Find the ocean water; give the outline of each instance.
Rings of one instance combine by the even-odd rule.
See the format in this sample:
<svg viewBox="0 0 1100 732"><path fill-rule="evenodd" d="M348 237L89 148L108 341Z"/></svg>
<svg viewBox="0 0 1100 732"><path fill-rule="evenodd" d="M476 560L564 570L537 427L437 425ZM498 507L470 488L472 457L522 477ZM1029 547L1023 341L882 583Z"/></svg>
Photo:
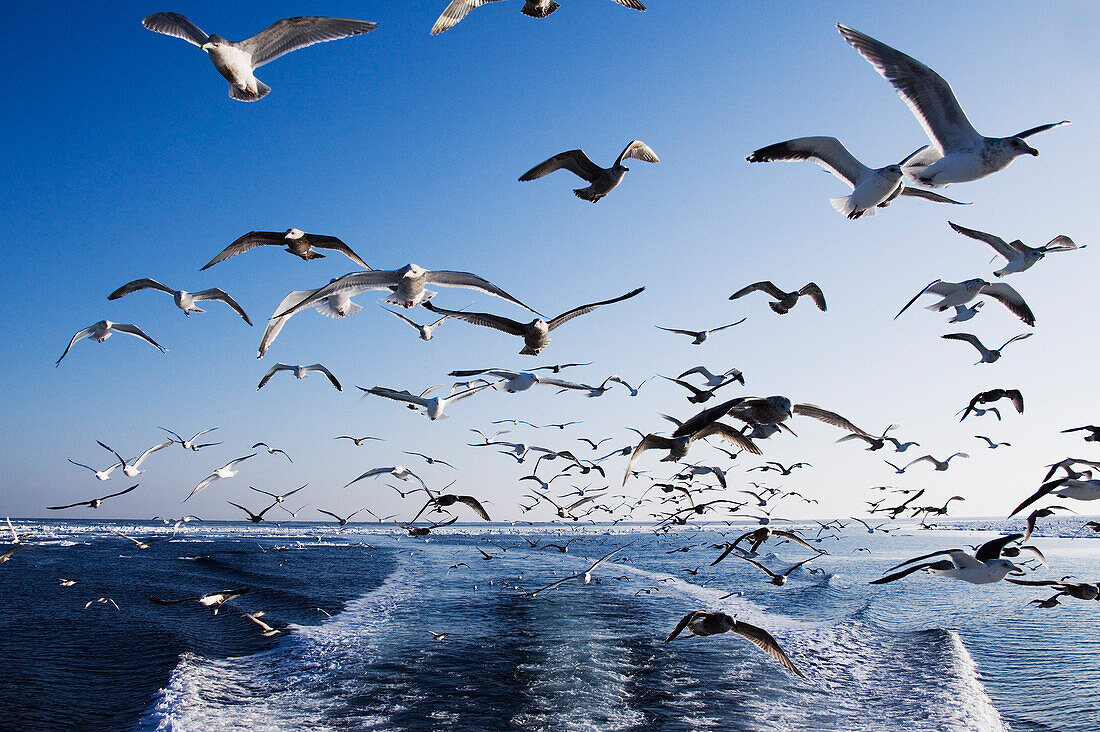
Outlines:
<svg viewBox="0 0 1100 732"><path fill-rule="evenodd" d="M457 526L415 540L389 527L355 524L337 536L321 525L187 524L179 529L141 522L22 521L15 528L33 533L31 547L0 566L0 680L0 728L16 730L955 730L1095 730L1100 728L1100 604L1069 599L1048 610L1027 603L1053 592L1003 583L981 587L917 574L883 587L866 584L899 561L937 549L980 543L1006 526L959 521L952 530L901 529L887 536L852 531L822 544L830 553L793 572L786 587L774 587L760 571L732 557L711 568L719 544L740 529L687 527L659 536L646 528ZM736 634L663 641L685 612L717 609L769 630L806 677L797 678ZM1052 565L1032 577L1100 580L1096 538L1069 538L1085 519L1050 521L1036 539ZM214 614L196 603L156 606L147 597L176 598L244 586L252 589ZM596 569L591 585L570 581L534 598L522 594L579 571L620 545L627 547ZM805 548L772 541L761 548L761 562L782 569L808 556ZM258 611L284 634L267 638L240 613ZM150 543L145 551L113 533L115 529ZM567 553L540 547L576 536ZM114 599L119 609L107 604L84 604L100 595Z"/></svg>

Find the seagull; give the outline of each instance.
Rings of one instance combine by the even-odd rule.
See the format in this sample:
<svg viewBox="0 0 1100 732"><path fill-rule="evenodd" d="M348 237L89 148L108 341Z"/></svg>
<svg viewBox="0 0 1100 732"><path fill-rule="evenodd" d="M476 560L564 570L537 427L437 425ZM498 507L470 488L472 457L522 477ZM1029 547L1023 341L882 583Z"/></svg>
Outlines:
<svg viewBox="0 0 1100 732"><path fill-rule="evenodd" d="M590 183L588 187L573 190L576 196L594 203L598 201L618 186L629 169L621 164L624 159L631 158L650 163L660 162L656 154L650 147L640 140L633 140L622 151L612 167L606 169L594 164L582 150L572 150L560 153L537 165L522 175L518 181L531 181L561 169L566 169Z"/></svg>
<svg viewBox="0 0 1100 732"><path fill-rule="evenodd" d="M989 391L979 393L972 398L967 406L962 412L961 422L972 413L981 416L978 412L994 411L1000 422L1000 414L993 408L986 410L980 410L976 405L991 403L1006 398L1010 400L1018 413L1022 414L1024 410L1023 396L1020 390L1014 389L997 388Z"/></svg>
<svg viewBox="0 0 1100 732"><path fill-rule="evenodd" d="M134 543L139 550L144 550L149 548L149 544L115 530L114 533L123 538Z"/></svg>
<svg viewBox="0 0 1100 732"><path fill-rule="evenodd" d="M434 640L438 641L442 641L450 635L448 632L438 633L429 630L428 632L432 635Z"/></svg>
<svg viewBox="0 0 1100 732"><path fill-rule="evenodd" d="M473 9L498 0L451 0L431 29L431 35L435 35L451 28L465 18ZM545 18L559 8L559 3L554 0L525 0L521 13L534 18ZM645 6L638 0L612 0L625 7L644 12Z"/></svg>
<svg viewBox="0 0 1100 732"><path fill-rule="evenodd" d="M421 325L401 313L383 307L383 309L390 313L411 326L419 332L419 338L424 341L428 341L432 339L434 330L446 320L450 318L450 315L443 316L431 324Z"/></svg>
<svg viewBox="0 0 1100 732"><path fill-rule="evenodd" d="M876 169L869 168L853 156L839 140L833 137L804 137L778 143L756 150L745 159L749 162L793 161L807 160L817 164L854 189L850 196L829 199L835 210L851 219L875 215L877 207L885 207L900 195L913 196L940 203L965 204L925 190L904 186L903 166L909 161L908 157L899 163Z"/></svg>
<svg viewBox="0 0 1100 732"><path fill-rule="evenodd" d="M266 327L258 349L257 358L262 358L270 346L277 337L290 316L279 314L298 305L308 298L312 296L315 290L293 291L286 296L276 308ZM362 306L352 301L351 296L345 293L334 293L307 306L324 316L335 319L339 319L353 315L361 310ZM336 278L332 278L330 284L336 282Z"/></svg>
<svg viewBox="0 0 1100 732"><path fill-rule="evenodd" d="M1024 141L1029 137L1069 122L1065 121L1038 126L1004 138L983 137L970 123L947 82L929 67L901 52L851 28L838 24L839 33L891 84L919 121L933 144L923 148L910 157L904 167L905 174L917 183L931 187L942 187L949 184L977 180L1005 168L1017 157L1024 154L1038 156L1039 152Z"/></svg>
<svg viewBox="0 0 1100 732"><path fill-rule="evenodd" d="M110 474L117 468L122 466L121 462L113 464L109 467L102 470L98 470L88 465L76 462L68 458L68 462L75 465L89 470L93 473L97 480L105 481L110 479Z"/></svg>
<svg viewBox="0 0 1100 732"><path fill-rule="evenodd" d="M90 500L78 502L61 506L47 507L47 510L61 510L83 505L87 505L89 508L96 509L100 507L103 502L108 499L126 494L136 489L139 484L135 484L125 490Z"/></svg>
<svg viewBox="0 0 1100 732"><path fill-rule="evenodd" d="M975 365L986 363L993 363L999 360L1001 356L1001 351L1010 343L1030 337L1033 333L1025 333L1014 337L1005 342L1002 346L996 349L987 349L975 335L966 333L953 333L940 336L944 339L963 341L971 344L980 352L980 359Z"/></svg>
<svg viewBox="0 0 1100 732"><path fill-rule="evenodd" d="M114 450L102 442L97 440L98 444L114 454L119 461L124 473L128 477L135 477L143 472L140 468L141 464L153 453L166 448L175 443L171 440L152 446L145 451L136 459L129 463L124 459Z"/></svg>
<svg viewBox="0 0 1100 732"><path fill-rule="evenodd" d="M196 444L195 441L201 436L217 429L216 427L203 430L197 433L189 439L185 439L177 433L166 428L159 427L157 428L167 432L174 437L176 442L184 449L189 449L193 451L197 451L202 448L221 444L220 442L216 443Z"/></svg>
<svg viewBox="0 0 1100 732"><path fill-rule="evenodd" d="M238 471L233 470L234 466L256 455L256 452L248 455L238 458L215 470L206 478L197 485L184 501L185 502L203 490L216 480L221 479L226 479L234 477Z"/></svg>
<svg viewBox="0 0 1100 732"><path fill-rule="evenodd" d="M640 287L624 295L603 301L580 306L549 320L539 317L526 324L504 317L488 313L453 311L440 308L429 302L424 302L424 307L435 313L448 315L460 320L524 338L525 347L518 353L522 355L538 355L550 342L549 333L572 319L589 313L599 307L629 299L641 293L646 288Z"/></svg>
<svg viewBox="0 0 1100 732"><path fill-rule="evenodd" d="M224 603L229 602L251 591L251 587L245 586L240 588L223 590L201 596L195 596L170 600L165 600L150 595L148 599L155 604L162 605L180 604L187 602L196 602L204 607L213 608L213 614L217 615L220 608Z"/></svg>
<svg viewBox="0 0 1100 732"><path fill-rule="evenodd" d="M151 289L163 292L172 295L176 306L182 310L186 316L195 313L201 313L206 312L194 304L198 301L222 301L235 311L251 326L252 322L241 306L230 296L224 291L218 288L214 288L192 293L182 290L174 290L153 279L147 278L141 278L130 282L120 287L108 295L108 300L116 300L126 295L140 290Z"/></svg>
<svg viewBox="0 0 1100 732"><path fill-rule="evenodd" d="M1100 600L1100 583L1076 583L1066 582L1070 577L1065 577L1060 581L1048 580L1032 581L1028 580L1006 579L1009 583L1026 586L1050 586L1055 588L1058 592L1055 596L1045 601L1032 600L1042 607L1049 607L1057 604L1056 599L1061 596L1067 596L1082 600Z"/></svg>
<svg viewBox="0 0 1100 732"><path fill-rule="evenodd" d="M303 379L311 371L316 371L324 374L338 391L342 391L342 387L338 380L326 367L319 363L307 366L295 365L290 365L282 363L278 363L266 373L257 386L257 390L261 389L272 377L276 373L282 371L292 371L297 379Z"/></svg>
<svg viewBox="0 0 1100 732"><path fill-rule="evenodd" d="M310 16L286 18L278 21L250 38L237 42L230 41L218 35L208 35L183 15L172 12L158 12L144 18L142 24L149 30L185 40L207 52L216 69L229 83L229 97L244 102L257 101L270 92L270 88L254 76L255 69L287 53L318 43L366 33L375 29L378 23L351 19Z"/></svg>
<svg viewBox="0 0 1100 732"><path fill-rule="evenodd" d="M703 611L694 611L684 616L669 636L665 639L665 643L670 642L686 629L694 636L709 636L732 631L745 638L774 659L782 666L800 677L804 676L785 653L774 638L764 629L736 619L724 613Z"/></svg>
<svg viewBox="0 0 1100 732"><path fill-rule="evenodd" d="M776 573L762 564L746 556L740 557L745 561L751 564L766 573L770 578L770 583L777 586L784 586L786 583L791 573L803 565L817 558L821 554L817 554L806 559L794 565L781 574Z"/></svg>
<svg viewBox="0 0 1100 732"><path fill-rule="evenodd" d="M1023 539L1023 534L1015 533L996 538L981 545L973 556L961 549L941 550L917 557L898 564L886 571L891 571L910 565L901 571L872 581L869 584L885 584L902 578L920 570L928 570L931 574L964 581L974 584L987 584L1001 581L1010 573L1023 573L1020 569L1008 559L1001 558L1001 554L1007 544ZM949 558L933 562L924 562L925 559L946 554Z"/></svg>
<svg viewBox="0 0 1100 732"><path fill-rule="evenodd" d="M1001 446L1011 446L1011 443L1005 442L995 442L987 436L979 435L973 436L977 439L984 440L989 448L990 449L996 449Z"/></svg>
<svg viewBox="0 0 1100 732"><path fill-rule="evenodd" d="M258 442L253 445L251 449L255 449L261 447L265 448L268 453L272 455L279 454L283 454L287 458L289 462L293 463L293 461L288 454L284 450L270 447L266 442Z"/></svg>
<svg viewBox="0 0 1100 732"><path fill-rule="evenodd" d="M409 469L403 466L398 465L391 467L376 467L365 472L344 486L346 488L362 479L376 477L382 475L389 475L406 482L411 478L415 478L420 484L425 491L429 491L423 479Z"/></svg>
<svg viewBox="0 0 1100 732"><path fill-rule="evenodd" d="M425 407L424 415L433 421L447 418L443 411L449 404L473 395L489 386L489 384L478 385L445 397L436 397L426 398L422 395L417 396L405 391L398 391L378 386L370 388L357 387L366 393L408 403L415 406Z"/></svg>
<svg viewBox="0 0 1100 732"><path fill-rule="evenodd" d="M821 312L825 312L827 308L823 293L817 284L810 282L797 291L789 292L784 292L769 281L762 281L746 286L730 296L730 300L738 299L753 292L762 291L774 298L775 302L770 302L769 305L773 311L780 315L787 314L795 305L801 296L809 296Z"/></svg>
<svg viewBox="0 0 1100 732"><path fill-rule="evenodd" d="M370 436L356 437L348 435L334 437L334 439L349 439L357 446L363 446L365 442L369 440L384 441L384 438Z"/></svg>
<svg viewBox="0 0 1100 732"><path fill-rule="evenodd" d="M692 345L699 345L706 341L711 334L715 333L740 324L744 322L747 318L743 318L735 322L708 330L696 331L668 328L658 326L654 326L662 330L674 333L688 336L693 338Z"/></svg>
<svg viewBox="0 0 1100 732"><path fill-rule="evenodd" d="M697 425L694 418L677 428L671 438L652 434L646 434L633 451L624 476L623 485L627 482L633 471L634 466L642 453L649 449L664 449L670 452L661 462L676 462L682 460L690 450L691 445L697 440L716 435L733 445L757 455L761 454L760 449L746 436L731 426L717 421L723 415L719 414L714 420L704 421Z"/></svg>
<svg viewBox="0 0 1100 732"><path fill-rule="evenodd" d="M578 500L567 506L562 506L549 496L539 491L531 489L535 494L555 507L557 516L564 519L570 519L577 521L581 517L575 516L570 512L574 509L584 504L595 500L595 496L585 496Z"/></svg>
<svg viewBox="0 0 1100 732"><path fill-rule="evenodd" d="M778 462L773 461L769 461L750 469L746 472L757 470L764 472L773 471L779 472L781 476L790 476L795 469L806 467L812 467L812 465L806 462L798 462L794 463L789 466L785 466Z"/></svg>
<svg viewBox="0 0 1100 732"><path fill-rule="evenodd" d="M965 322L971 319L977 315L980 308L984 306L984 301L977 301L972 306L960 305L954 306L956 313L947 322L954 323Z"/></svg>
<svg viewBox="0 0 1100 732"><path fill-rule="evenodd" d="M1007 243L1000 237L964 227L949 221L949 225L958 233L988 244L999 255L1007 260L1005 266L994 272L995 276L1002 277L1029 269L1049 252L1056 251L1068 251L1080 248L1068 236L1060 235L1041 247L1029 247L1018 239Z"/></svg>
<svg viewBox="0 0 1100 732"><path fill-rule="evenodd" d="M1030 513L1026 520L1026 528L1024 537L1021 541L1027 542L1034 531L1035 526L1039 518L1046 518L1056 514L1056 510L1063 510L1072 513L1077 513L1065 506L1050 506L1035 510Z"/></svg>
<svg viewBox="0 0 1100 732"><path fill-rule="evenodd" d="M6 563L17 553L29 549L30 547L20 544L14 546L10 549L0 555L0 564Z"/></svg>
<svg viewBox="0 0 1100 732"><path fill-rule="evenodd" d="M346 517L342 517L334 513L318 508L317 510L322 513L332 517L338 521L339 526L343 527L356 515L366 509L362 508L352 513Z"/></svg>
<svg viewBox="0 0 1100 732"><path fill-rule="evenodd" d="M239 504L227 500L227 503L244 511L248 516L250 521L257 524L263 521L265 513L279 504L279 501L276 501L262 510L257 514Z"/></svg>
<svg viewBox="0 0 1100 732"><path fill-rule="evenodd" d="M261 611L253 613L242 612L241 615L256 624L261 630L262 637L270 637L285 632L271 626L259 618L265 614Z"/></svg>
<svg viewBox="0 0 1100 732"><path fill-rule="evenodd" d="M938 460L929 454L915 459L906 465L905 469L919 462L928 462L934 465L936 471L946 471L951 460L956 457L969 458L969 454L962 452L956 452L942 461Z"/></svg>
<svg viewBox="0 0 1100 732"><path fill-rule="evenodd" d="M276 317L287 317L310 307L329 296L342 293L350 297L366 291L379 290L388 290L392 293L381 301L408 309L434 298L437 292L425 289L426 284L477 290L511 302L532 312L536 312L496 286L475 274L452 271L429 271L411 263L398 270L379 270L349 273L316 290L302 301L282 311L276 310Z"/></svg>
<svg viewBox="0 0 1100 732"><path fill-rule="evenodd" d="M567 576L541 588L531 592L525 593L524 596L531 597L535 597L539 594L564 583L577 578L583 586L591 583L592 579L592 572L601 564L612 556L632 545L633 541L627 544L617 548L604 555L582 572Z"/></svg>
<svg viewBox="0 0 1100 732"><path fill-rule="evenodd" d="M426 455L422 453L413 451L403 451L404 454L412 455L420 457L426 461L430 465L436 464L436 463L444 465L453 469L457 469L453 465L446 461Z"/></svg>
<svg viewBox="0 0 1100 732"><path fill-rule="evenodd" d="M466 495L446 494L442 494L437 496L431 496L409 523L415 523L416 519L430 507L434 507L437 510L452 506L456 503L461 503L469 507L481 518L486 521L491 520L488 514L482 505L475 497Z"/></svg>
<svg viewBox="0 0 1100 732"><path fill-rule="evenodd" d="M1069 498L1077 500L1090 501L1100 499L1100 479L1081 479L1065 477L1046 482L1032 495L1026 499L1009 514L1010 518L1040 499L1047 495L1054 495L1061 498Z"/></svg>
<svg viewBox="0 0 1100 732"><path fill-rule="evenodd" d="M705 403L715 396L717 389L736 380L731 378L725 382L709 388L700 389L689 383L681 379L675 379L659 374L658 376L685 388L692 393L686 398L689 402L697 404Z"/></svg>
<svg viewBox="0 0 1100 732"><path fill-rule="evenodd" d="M163 348L138 327L132 324L116 323L106 320L102 320L77 332L73 337L63 353L56 362L55 366L59 365L62 360L75 343L90 336L100 343L104 342L115 332L128 334L142 339L155 347L163 353L167 353L167 349Z"/></svg>
<svg viewBox="0 0 1100 732"><path fill-rule="evenodd" d="M731 543L726 544L723 552L710 564L713 566L720 562L736 549L743 552L738 546L742 541L750 541L751 545L747 554L755 557L760 546L771 538L779 538L794 542L817 553L822 553L819 549L812 546L795 533L772 529L768 526L763 526L752 531L744 533Z"/></svg>
<svg viewBox="0 0 1100 732"><path fill-rule="evenodd" d="M1069 433L1079 431L1086 431L1090 434L1084 435L1084 441L1093 442L1100 442L1100 426L1090 425L1066 429L1061 431L1061 433Z"/></svg>
<svg viewBox="0 0 1100 732"><path fill-rule="evenodd" d="M115 607L116 610L121 610L117 604L112 598L106 597L97 597L88 601L84 607L86 609L94 604L102 604L104 605L109 604Z"/></svg>
<svg viewBox="0 0 1100 732"><path fill-rule="evenodd" d="M687 370L677 377L679 379L684 379L687 375L696 374L703 376L706 381L706 386L711 387L716 387L725 383L729 380L737 381L744 386L745 382L742 372L738 369L734 368L720 374L711 373L706 367L700 365Z"/></svg>
<svg viewBox="0 0 1100 732"><path fill-rule="evenodd" d="M533 371L517 371L493 368L491 369L457 370L449 373L450 376L462 378L462 377L483 375L495 377L503 380L493 384L494 388L511 393L525 391L538 384L545 384L563 389L584 390L590 387L558 379L539 376Z"/></svg>
<svg viewBox="0 0 1100 732"><path fill-rule="evenodd" d="M66 587L70 587L76 584L77 580L65 578L59 578L59 582L60 586Z"/></svg>
<svg viewBox="0 0 1100 732"><path fill-rule="evenodd" d="M979 278L956 283L947 282L937 279L918 292L894 317L895 320L921 296L928 293L942 296L941 301L927 307L926 309L940 312L969 302L980 295L986 295L1000 302L1027 325L1034 326L1035 318L1031 310L1018 292L1006 283L993 284Z"/></svg>
<svg viewBox="0 0 1100 732"><path fill-rule="evenodd" d="M205 270L216 264L260 246L284 246L286 251L306 261L325 257L316 248L338 251L366 270L372 269L350 247L337 237L327 235L309 234L297 228L290 228L284 232L252 231L242 236L229 245L199 270Z"/></svg>

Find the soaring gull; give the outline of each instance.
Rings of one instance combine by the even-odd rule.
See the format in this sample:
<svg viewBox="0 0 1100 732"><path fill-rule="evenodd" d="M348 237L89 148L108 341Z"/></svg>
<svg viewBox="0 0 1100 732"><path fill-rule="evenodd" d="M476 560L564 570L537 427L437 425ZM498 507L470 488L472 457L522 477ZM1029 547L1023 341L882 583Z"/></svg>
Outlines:
<svg viewBox="0 0 1100 732"><path fill-rule="evenodd" d="M451 28L462 20L474 9L499 0L451 0L431 29L431 35L436 35ZM521 13L534 18L545 18L557 10L561 6L554 0L525 0ZM625 7L645 12L645 6L638 0L612 0Z"/></svg>
<svg viewBox="0 0 1100 732"><path fill-rule="evenodd" d="M115 300L129 294L140 290L149 289L157 290L172 295L176 306L182 310L187 317L192 313L201 313L206 312L194 304L198 301L222 301L240 315L250 325L253 324L241 306L230 296L224 291L218 288L214 288L192 293L182 290L174 290L153 279L143 278L128 283L120 287L108 295L108 300Z"/></svg>
<svg viewBox="0 0 1100 732"><path fill-rule="evenodd" d="M131 324L115 323L105 319L77 332L73 337L63 353L56 362L55 366L59 364L75 343L87 337L93 337L97 342L101 343L108 339L115 332L123 333L135 336L154 346L163 353L167 353L167 349L163 348L137 326Z"/></svg>
<svg viewBox="0 0 1100 732"><path fill-rule="evenodd" d="M254 231L246 233L230 244L200 270L205 270L216 264L260 246L284 246L286 251L306 261L325 257L317 249L327 249L340 252L365 269L373 269L345 243L335 236L315 234L310 234L296 228L290 228L284 232Z"/></svg>
<svg viewBox="0 0 1100 732"><path fill-rule="evenodd" d="M573 190L576 196L594 203L598 201L618 186L629 169L622 165L622 161L628 157L651 163L660 162L654 151L642 141L635 140L626 145L611 168L603 168L597 165L581 150L572 150L560 153L537 165L522 175L518 181L532 181L553 172L564 168L590 183L588 187Z"/></svg>

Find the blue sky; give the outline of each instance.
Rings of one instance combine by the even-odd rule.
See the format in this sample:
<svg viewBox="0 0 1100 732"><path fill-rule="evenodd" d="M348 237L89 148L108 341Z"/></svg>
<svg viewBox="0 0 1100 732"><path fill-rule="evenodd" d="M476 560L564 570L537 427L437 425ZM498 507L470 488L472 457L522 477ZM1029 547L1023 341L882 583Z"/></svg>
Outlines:
<svg viewBox="0 0 1100 732"><path fill-rule="evenodd" d="M24 516L126 487L122 479L100 484L65 459L107 465L96 438L134 455L160 439L159 424L187 434L214 425L225 445L195 454L176 449L151 457L140 488L88 517L172 515L197 481L259 440L287 449L296 463L262 454L184 507L207 518L237 517L226 499L257 507L246 485L282 491L310 482L302 501L336 511L416 512L382 484L339 488L368 467L404 463L439 487L453 477L400 452L420 449L462 467L456 488L491 499L494 518L515 518L523 465L465 447L471 432L494 419L584 420L575 432L513 432L516 439L578 450L574 436L614 437L607 450L635 439L625 426L661 430L660 412L694 414L674 384L650 382L635 400L619 390L597 400L551 391L481 395L453 407L451 419L435 424L380 398L359 402L354 384L420 391L453 369L593 360L593 366L564 375L593 384L616 372L630 382L699 365L742 368L749 383L726 394L782 394L838 411L872 432L891 424L938 456L963 449L975 456L946 473L897 475L896 485L926 488L932 502L960 493L959 515L1002 514L1038 485L1043 465L1071 454L1096 460L1096 451L1057 430L1097 421L1095 249L1055 255L1008 281L1024 294L1039 319L1034 338L1011 346L1000 363L975 367L972 348L938 338L954 328L919 308L890 320L910 296L932 279L993 278L988 249L949 230L947 221L1040 245L1061 232L1093 245L1097 227L1090 187L1095 175L1097 8L1088 3L738 4L653 0L645 14L596 0L571 0L546 21L521 16L519 0L489 4L440 37L427 35L445 0L240 4L191 2L167 8L126 3L23 6L10 10L5 44L4 189L12 249L0 274L8 373L2 387L0 515ZM804 135L834 135L870 166L892 163L926 141L917 122L887 83L836 34L841 21L919 58L948 79L977 129L998 136L1066 118L1074 123L1033 139L1040 152L991 177L943 191L974 205L956 208L903 199L869 220L846 221L827 202L846 188L812 164L749 165L743 157L757 147ZM569 323L539 359L518 356L519 340L462 323L446 323L429 344L377 306L374 292L359 296L364 311L340 323L307 312L293 318L262 362L254 358L264 321L288 290L314 288L355 267L337 255L306 263L276 250L257 250L199 273L211 256L248 230L292 227L340 236L375 268L422 267L475 271L549 315L646 285L644 296ZM258 70L273 92L255 105L234 102L204 52L141 27L140 18L163 8L183 13L208 32L239 40L291 14L322 14L378 21L374 33L299 50ZM816 467L781 484L822 501L813 507L782 506L789 515L842 515L859 509L869 487L895 478L877 454L834 443L839 431L801 418L793 424L800 437L764 443L766 459L810 461ZM662 163L633 162L622 186L595 206L570 194L579 181L564 171L523 185L515 178L551 154L578 147L605 166L635 137L652 145ZM218 303L188 320L160 293L142 292L108 303L109 291L140 276L192 291L219 286L237 298L257 323L252 329ZM803 305L776 317L760 296L729 303L728 294L761 278L792 289L814 279L826 291L828 314ZM1019 385L1028 401L1025 416L956 425L952 416L976 391ZM58 369L52 365L74 332L101 319L136 323L170 350L166 356L130 337L77 344ZM255 383L275 362L327 364L346 385L341 395L316 374L299 383L282 374L257 393ZM965 330L997 344L1028 329L992 302ZM435 302L523 317L507 303L466 291L443 290ZM652 326L701 328L749 318L699 347ZM357 449L331 438L342 433L382 435L388 441ZM994 453L979 446L975 432L1014 443ZM729 476L736 486L753 477L742 455ZM623 465L607 463L614 494ZM702 447L690 457L716 461L719 452Z"/></svg>

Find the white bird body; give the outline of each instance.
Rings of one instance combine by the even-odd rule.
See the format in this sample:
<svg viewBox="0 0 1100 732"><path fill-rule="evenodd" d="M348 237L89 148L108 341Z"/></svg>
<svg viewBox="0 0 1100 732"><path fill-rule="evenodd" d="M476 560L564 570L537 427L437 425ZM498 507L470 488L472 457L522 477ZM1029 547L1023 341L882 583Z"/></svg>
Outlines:
<svg viewBox="0 0 1100 732"><path fill-rule="evenodd" d="M972 306L960 305L954 306L956 314L949 319L948 323L956 323L968 321L977 315L981 307L984 306L984 301L977 301Z"/></svg>
<svg viewBox="0 0 1100 732"><path fill-rule="evenodd" d="M917 299L926 294L934 294L940 296L941 300L925 309L939 312L965 305L980 295L984 295L995 299L1026 324L1034 328L1035 316L1019 292L1006 283L990 283L978 277L960 282L948 282L938 279L930 283L919 292L895 315L895 319L907 310Z"/></svg>
<svg viewBox="0 0 1100 732"><path fill-rule="evenodd" d="M74 334L69 344L54 366L58 365L75 343L90 336L100 343L108 339L115 332L125 333L142 339L157 348L163 353L167 353L167 349L162 347L135 325L114 322L107 320L102 320Z"/></svg>
<svg viewBox="0 0 1100 732"><path fill-rule="evenodd" d="M199 483L187 497L184 502L203 490L218 479L226 479L234 477L238 471L234 469L236 465L243 461L255 456L256 452L252 454L236 459L227 464L212 471L211 475Z"/></svg>

